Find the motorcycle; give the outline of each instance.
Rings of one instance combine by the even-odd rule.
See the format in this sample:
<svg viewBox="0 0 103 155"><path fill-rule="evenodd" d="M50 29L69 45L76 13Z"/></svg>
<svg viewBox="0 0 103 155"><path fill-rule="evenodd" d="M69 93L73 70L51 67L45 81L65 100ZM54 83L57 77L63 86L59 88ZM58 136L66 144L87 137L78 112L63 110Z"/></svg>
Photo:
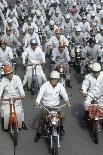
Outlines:
<svg viewBox="0 0 103 155"><path fill-rule="evenodd" d="M4 75L4 71L3 70L4 66L1 66L0 69L0 81L2 79Z"/></svg>
<svg viewBox="0 0 103 155"><path fill-rule="evenodd" d="M44 42L45 42L45 33L43 32L41 27L38 27L38 33L41 44Z"/></svg>
<svg viewBox="0 0 103 155"><path fill-rule="evenodd" d="M76 49L75 42L74 44L71 40L70 44L69 49L70 47L70 53L71 61L74 65L75 57L75 47Z"/></svg>
<svg viewBox="0 0 103 155"><path fill-rule="evenodd" d="M64 64L60 64L57 68L57 70L60 74L60 84L61 82L64 87L65 87L66 77L66 72L65 65Z"/></svg>
<svg viewBox="0 0 103 155"><path fill-rule="evenodd" d="M80 67L81 69L80 65L81 67L80 63L81 65L82 52L82 50L80 46L76 46L75 53L75 65L78 71L80 72Z"/></svg>
<svg viewBox="0 0 103 155"><path fill-rule="evenodd" d="M20 97L18 98L12 98L6 99L2 99L2 101L9 101L10 103L11 104L7 104L4 111L4 115L1 119L2 129L5 131L9 131L10 135L12 138L14 142L15 147L18 143L18 132L21 127L22 129L22 114L21 107L18 106L20 105L15 105L15 101L18 100L22 99ZM10 113L8 119L6 114L5 111L7 111L10 110ZM16 111L15 107L16 109L17 107L17 113Z"/></svg>
<svg viewBox="0 0 103 155"><path fill-rule="evenodd" d="M103 122L103 106L99 106L98 101L99 100L101 96L103 96L102 94L100 97L96 97L96 96L93 97L89 96L93 99L91 103L91 104L88 108L89 117L88 121L90 122L90 126L93 133L94 139L95 144L98 144L99 140L99 133L100 129L101 119Z"/></svg>
<svg viewBox="0 0 103 155"><path fill-rule="evenodd" d="M28 76L28 88L31 89L31 94L36 95L37 95L37 93L39 90L39 85L36 71L36 67L40 64L31 64L27 66L32 66L32 77L30 76Z"/></svg>
<svg viewBox="0 0 103 155"><path fill-rule="evenodd" d="M49 150L52 155L58 155L59 150L60 146L61 130L61 119L63 119L63 117L60 113L60 110L65 106L67 105L65 104L61 105L63 106L55 107L48 107L48 108L44 106L41 107L44 108L47 112L47 113L44 125L43 126L42 135L44 136L42 136L45 140L48 146ZM63 126L62 127L63 129Z"/></svg>

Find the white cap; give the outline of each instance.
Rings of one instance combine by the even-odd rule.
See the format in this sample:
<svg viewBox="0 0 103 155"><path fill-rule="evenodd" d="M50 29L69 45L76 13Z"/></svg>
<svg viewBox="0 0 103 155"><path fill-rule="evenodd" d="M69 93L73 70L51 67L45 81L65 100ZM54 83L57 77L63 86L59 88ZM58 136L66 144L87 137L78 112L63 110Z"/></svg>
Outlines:
<svg viewBox="0 0 103 155"><path fill-rule="evenodd" d="M55 71L52 71L50 75L50 78L59 79L60 79L60 75L59 72Z"/></svg>
<svg viewBox="0 0 103 155"><path fill-rule="evenodd" d="M93 12L92 11L91 16L95 16L95 12Z"/></svg>
<svg viewBox="0 0 103 155"><path fill-rule="evenodd" d="M38 10L37 9L36 14L37 16L41 16L41 12Z"/></svg>
<svg viewBox="0 0 103 155"><path fill-rule="evenodd" d="M70 15L68 14L66 14L65 18L68 19L70 19Z"/></svg>
<svg viewBox="0 0 103 155"><path fill-rule="evenodd" d="M50 23L48 24L53 25L55 24L54 20L50 20Z"/></svg>
<svg viewBox="0 0 103 155"><path fill-rule="evenodd" d="M92 71L97 72L101 71L101 65L98 63L93 63L92 66Z"/></svg>
<svg viewBox="0 0 103 155"><path fill-rule="evenodd" d="M81 33L81 28L82 27L78 26L76 27L76 31L80 31Z"/></svg>
<svg viewBox="0 0 103 155"><path fill-rule="evenodd" d="M7 21L7 23L12 23L13 22L11 18L8 18Z"/></svg>

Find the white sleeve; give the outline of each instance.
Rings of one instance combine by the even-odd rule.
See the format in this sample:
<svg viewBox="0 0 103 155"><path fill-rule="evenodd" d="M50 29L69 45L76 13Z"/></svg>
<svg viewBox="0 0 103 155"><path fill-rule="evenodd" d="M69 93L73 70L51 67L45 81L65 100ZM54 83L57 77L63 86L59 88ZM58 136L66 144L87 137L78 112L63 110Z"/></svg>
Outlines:
<svg viewBox="0 0 103 155"><path fill-rule="evenodd" d="M89 83L88 74L85 78L85 79L82 84L82 87L83 93L87 93L87 89L89 88Z"/></svg>
<svg viewBox="0 0 103 155"><path fill-rule="evenodd" d="M36 102L39 104L40 104L42 98L45 91L45 84L43 84L40 88L39 92L37 96Z"/></svg>
<svg viewBox="0 0 103 155"><path fill-rule="evenodd" d="M20 78L18 76L17 80L17 84L19 92L21 96L25 96L25 92L24 91L22 82Z"/></svg>
<svg viewBox="0 0 103 155"><path fill-rule="evenodd" d="M65 101L69 101L69 99L65 88L60 82L60 95L62 96Z"/></svg>

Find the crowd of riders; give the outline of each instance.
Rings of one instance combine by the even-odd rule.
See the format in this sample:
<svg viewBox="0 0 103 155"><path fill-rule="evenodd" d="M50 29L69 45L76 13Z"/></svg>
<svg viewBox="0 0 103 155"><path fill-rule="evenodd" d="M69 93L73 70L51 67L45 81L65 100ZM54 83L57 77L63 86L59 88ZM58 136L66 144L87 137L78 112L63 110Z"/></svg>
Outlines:
<svg viewBox="0 0 103 155"><path fill-rule="evenodd" d="M32 87L32 83L33 69L36 68L35 71L38 80L39 90L36 97L34 105L36 106L40 106L40 104L53 107L60 104L60 95L66 103L66 106L70 106L70 103L66 88L72 88L71 81L71 68L74 68L81 75L80 77L83 83L81 87L82 93L86 98L85 103L84 101L85 118L89 117L88 114L88 107L91 103L90 94L94 95L99 96L103 93L103 71L102 73L103 65L103 0L66 0L62 1L56 0L34 0L30 3L29 1L25 0L16 0L12 3L10 3L5 0L0 0L0 68L0 91L1 113L1 121L3 129L5 128L5 122L9 121L9 102L1 100L4 98L14 98L20 96L23 100L25 97L25 90L31 91ZM15 102L16 110L18 113L18 104L20 109L19 110L22 114L22 128L27 130L24 120L24 111L22 105L22 100ZM20 71L18 63L18 59L21 59L20 63L22 64L23 68L26 72L22 81L18 75L16 75L16 69ZM34 142L38 142L41 135L40 126L41 119L38 123L38 128ZM103 98L101 97L98 104L103 105ZM63 73L64 82L60 79ZM65 132L63 128L61 128L62 132Z"/></svg>

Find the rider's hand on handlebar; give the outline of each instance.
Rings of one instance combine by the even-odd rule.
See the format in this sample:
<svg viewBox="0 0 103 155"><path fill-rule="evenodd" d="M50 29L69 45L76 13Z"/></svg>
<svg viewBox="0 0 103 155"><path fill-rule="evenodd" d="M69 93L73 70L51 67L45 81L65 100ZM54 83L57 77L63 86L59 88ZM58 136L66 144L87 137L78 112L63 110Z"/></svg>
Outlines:
<svg viewBox="0 0 103 155"><path fill-rule="evenodd" d="M66 101L66 103L65 101L66 107L71 107L71 102L70 101Z"/></svg>
<svg viewBox="0 0 103 155"><path fill-rule="evenodd" d="M25 69L27 65L25 64L23 64L23 68Z"/></svg>
<svg viewBox="0 0 103 155"><path fill-rule="evenodd" d="M39 107L39 105L36 101L34 103L34 107Z"/></svg>

